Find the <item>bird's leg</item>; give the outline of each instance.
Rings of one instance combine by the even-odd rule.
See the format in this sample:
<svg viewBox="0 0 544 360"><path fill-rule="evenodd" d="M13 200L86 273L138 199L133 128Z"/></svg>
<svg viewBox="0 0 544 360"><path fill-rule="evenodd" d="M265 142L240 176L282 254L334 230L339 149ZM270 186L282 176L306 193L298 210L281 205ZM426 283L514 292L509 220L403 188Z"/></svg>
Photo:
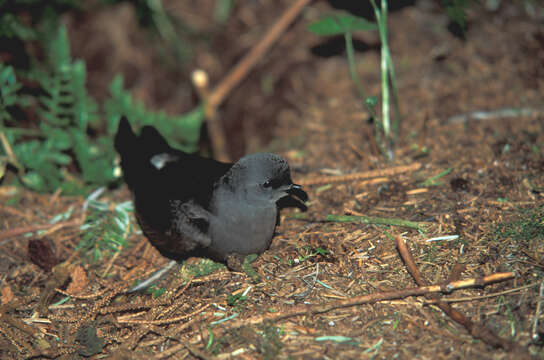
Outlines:
<svg viewBox="0 0 544 360"><path fill-rule="evenodd" d="M230 254L225 257L225 262L229 270L237 272L243 272L242 264L245 257L244 255L236 254L232 253L234 254Z"/></svg>
<svg viewBox="0 0 544 360"><path fill-rule="evenodd" d="M253 254L246 255L234 254L229 254L226 258L227 267L232 271L243 272L247 274L254 282L260 282L260 277L256 271L252 268L251 263L257 259L259 255Z"/></svg>

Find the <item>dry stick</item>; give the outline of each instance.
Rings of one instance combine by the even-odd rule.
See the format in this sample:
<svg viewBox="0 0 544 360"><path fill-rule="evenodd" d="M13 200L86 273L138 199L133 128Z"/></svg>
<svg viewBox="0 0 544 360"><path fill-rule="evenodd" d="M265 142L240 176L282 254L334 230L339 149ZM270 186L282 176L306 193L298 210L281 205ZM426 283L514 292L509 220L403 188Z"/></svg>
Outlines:
<svg viewBox="0 0 544 360"><path fill-rule="evenodd" d="M510 294L534 287L538 285L538 283L534 283L526 285L499 292L489 294L480 296L476 296L456 298L451 298L435 300L428 300L424 302L425 305L429 305L434 304L441 301L450 303L459 302L471 301L485 299Z"/></svg>
<svg viewBox="0 0 544 360"><path fill-rule="evenodd" d="M447 123L465 123L471 120L481 120L496 119L514 117L521 117L538 116L544 114L544 108L503 108L490 111L474 111L464 114L456 115L451 117L447 119Z"/></svg>
<svg viewBox="0 0 544 360"><path fill-rule="evenodd" d="M200 313L210 306L212 304L206 304L192 313L184 315L175 318L165 319L151 320L141 319L143 320L137 319L117 319L117 323L123 323L146 324L151 324L155 325L168 324L174 323L194 316Z"/></svg>
<svg viewBox="0 0 544 360"><path fill-rule="evenodd" d="M479 278L475 278L452 282L447 284L424 286L393 291L383 292L360 296L327 304L317 305L302 305L296 306L290 310L283 312L264 315L246 319L242 319L228 323L230 329L246 325L253 325L262 323L266 321L276 321L291 317L302 315L313 315L328 312L336 309L372 303L389 300L401 299L412 296L418 296L441 292L448 293L456 289L483 286L490 283L502 281L513 278L514 274L511 272L506 273L497 273Z"/></svg>
<svg viewBox="0 0 544 360"><path fill-rule="evenodd" d="M526 350L521 348L518 344L501 338L496 335L487 328L478 323L474 323L459 312L451 307L449 304L441 301L434 295L429 294L427 297L438 301L436 305L455 321L460 324L463 325L472 336L483 341L489 345L498 348L502 348L508 351L517 350L520 354L520 356L529 356ZM400 235L397 235L395 239L398 250L410 273L418 285L425 286L426 282L421 275L407 246ZM514 273L510 273L512 278ZM478 284L481 286L484 284Z"/></svg>
<svg viewBox="0 0 544 360"><path fill-rule="evenodd" d="M16 166L18 170L19 170L23 169L18 160L4 132L0 132L0 141L8 157L12 164Z"/></svg>
<svg viewBox="0 0 544 360"><path fill-rule="evenodd" d="M258 61L264 54L276 41L296 18L303 8L311 2L311 0L298 0L289 8L285 11L282 15L258 43L229 73L222 81L212 92L208 100L208 106L213 109L219 106L230 91L241 82Z"/></svg>
<svg viewBox="0 0 544 360"><path fill-rule="evenodd" d="M0 233L0 241L23 234L36 231L49 229L57 226L57 230L61 228L73 226L77 226L81 225L81 219L73 220L64 222L35 225L33 225L16 228L6 230Z"/></svg>
<svg viewBox="0 0 544 360"><path fill-rule="evenodd" d="M174 336L169 334L171 331L162 328L151 324L151 331L155 332L160 335L169 339L180 342L180 344L172 346L166 349L155 356L154 359L162 359L168 357L185 348L194 356L199 359L206 360L210 360L215 358L204 351L202 351L188 341L183 339L179 336ZM158 340L164 341L162 338Z"/></svg>
<svg viewBox="0 0 544 360"><path fill-rule="evenodd" d="M214 357L200 350L196 347L189 343L189 342L179 338L175 339L181 343L171 347L154 356L153 359L157 360L166 358L185 348L194 356L198 359L206 360L210 359L214 359Z"/></svg>
<svg viewBox="0 0 544 360"><path fill-rule="evenodd" d="M27 219L30 219L32 215L30 214L25 213L11 206L8 206L0 204L0 212L5 212L11 215L12 215Z"/></svg>
<svg viewBox="0 0 544 360"><path fill-rule="evenodd" d="M242 81L247 76L249 72L296 18L305 6L309 4L312 0L298 0L288 8L257 44L226 76L214 89L208 98L206 104L206 115L208 119L208 125L214 151L219 160L228 161L225 149L225 137L215 115L216 109L224 100L230 91Z"/></svg>
<svg viewBox="0 0 544 360"><path fill-rule="evenodd" d="M540 337L538 333L538 322L542 309L542 304L544 300L544 281L542 281L540 285L539 298L536 311L535 313L535 317L532 330L532 336L531 336L533 341L538 341Z"/></svg>
<svg viewBox="0 0 544 360"><path fill-rule="evenodd" d="M445 283L447 283L458 280L461 276L461 275L465 270L466 266L464 264L456 263L453 268Z"/></svg>
<svg viewBox="0 0 544 360"><path fill-rule="evenodd" d="M414 171L418 170L421 166L421 164L416 162L410 165L400 166L384 169L380 169L350 174L337 176L323 176L315 177L308 179L299 180L298 183L304 186L325 184L332 183L340 182L344 182L363 179L375 177L383 177L395 175L407 172Z"/></svg>

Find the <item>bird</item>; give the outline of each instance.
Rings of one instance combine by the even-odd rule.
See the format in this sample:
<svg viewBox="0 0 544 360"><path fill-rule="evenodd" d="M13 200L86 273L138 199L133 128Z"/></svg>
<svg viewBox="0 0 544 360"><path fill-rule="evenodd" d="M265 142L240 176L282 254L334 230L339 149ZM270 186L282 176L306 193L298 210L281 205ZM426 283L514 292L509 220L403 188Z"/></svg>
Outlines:
<svg viewBox="0 0 544 360"><path fill-rule="evenodd" d="M143 127L139 135L134 133L127 118L122 116L113 144L120 157L120 163L124 179L132 194L136 218L144 234L150 242L163 256L176 261L184 260L190 257L203 257L225 263L232 269L240 269L240 256L263 253L269 247L279 220L279 209L285 206L296 206L305 211L308 196L301 186L293 183L287 161L280 156L270 153L259 153L246 155L234 163L225 163L172 148L156 128L148 125Z"/></svg>

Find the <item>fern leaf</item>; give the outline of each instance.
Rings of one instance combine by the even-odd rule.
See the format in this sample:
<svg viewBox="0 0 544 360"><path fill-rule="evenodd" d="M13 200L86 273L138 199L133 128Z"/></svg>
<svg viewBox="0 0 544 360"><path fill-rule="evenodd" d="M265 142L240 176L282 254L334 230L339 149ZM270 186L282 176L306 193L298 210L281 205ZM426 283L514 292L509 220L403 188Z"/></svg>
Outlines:
<svg viewBox="0 0 544 360"><path fill-rule="evenodd" d="M6 66L0 63L0 125L3 125L5 120L10 120L11 116L8 111L8 107L15 105L17 102L17 91L21 88L21 84L16 79L14 70L12 66Z"/></svg>

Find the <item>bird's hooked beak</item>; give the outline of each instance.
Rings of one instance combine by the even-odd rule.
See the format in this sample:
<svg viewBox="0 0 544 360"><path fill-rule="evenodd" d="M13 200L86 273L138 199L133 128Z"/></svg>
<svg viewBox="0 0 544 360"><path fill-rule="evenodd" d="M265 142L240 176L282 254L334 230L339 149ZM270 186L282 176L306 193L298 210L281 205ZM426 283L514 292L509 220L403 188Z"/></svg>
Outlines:
<svg viewBox="0 0 544 360"><path fill-rule="evenodd" d="M286 193L296 196L296 197L304 202L308 200L308 196L306 192L302 189L302 185L292 184L286 189Z"/></svg>

